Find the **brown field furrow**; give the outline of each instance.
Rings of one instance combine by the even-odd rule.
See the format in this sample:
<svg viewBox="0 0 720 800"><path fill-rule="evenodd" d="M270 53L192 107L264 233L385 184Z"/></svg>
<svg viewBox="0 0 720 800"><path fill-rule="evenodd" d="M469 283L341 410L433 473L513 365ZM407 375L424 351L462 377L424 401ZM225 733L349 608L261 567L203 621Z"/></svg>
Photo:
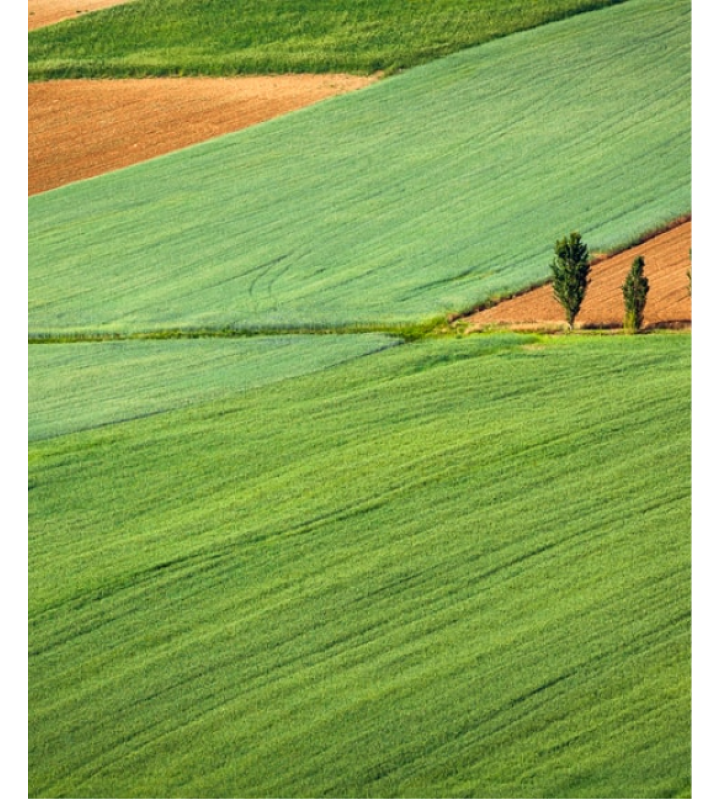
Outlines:
<svg viewBox="0 0 720 800"><path fill-rule="evenodd" d="M622 327L624 308L621 287L633 260L641 254L645 261L645 274L649 281L649 289L645 311L645 326L683 327L691 325L691 301L687 274L691 264L691 221L687 221L650 239L642 244L593 265L590 275L590 282L583 304L576 320L576 327ZM564 315L561 307L553 297L552 289L549 284L500 303L493 307L473 314L466 318L470 331L495 326L529 328L558 327L564 325Z"/></svg>
<svg viewBox="0 0 720 800"><path fill-rule="evenodd" d="M128 2L131 0L28 0L28 30L30 30L55 23L85 13Z"/></svg>
<svg viewBox="0 0 720 800"><path fill-rule="evenodd" d="M261 122L332 96L362 88L378 78L343 75L284 75L274 76L219 78L176 78L109 80L67 80L28 84L28 194L32 195L142 161Z"/></svg>

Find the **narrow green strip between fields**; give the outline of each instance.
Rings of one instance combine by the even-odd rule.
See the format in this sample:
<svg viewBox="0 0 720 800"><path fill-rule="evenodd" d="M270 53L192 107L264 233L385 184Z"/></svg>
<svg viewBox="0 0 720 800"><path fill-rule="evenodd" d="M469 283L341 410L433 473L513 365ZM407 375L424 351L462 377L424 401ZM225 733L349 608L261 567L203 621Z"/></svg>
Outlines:
<svg viewBox="0 0 720 800"><path fill-rule="evenodd" d="M125 332L74 332L70 331L52 332L35 332L28 335L28 344L45 344L83 342L131 341L144 340L154 341L163 340L213 338L237 338L295 336L344 336L368 334L381 334L401 339L405 341L413 341L432 335L446 334L450 331L447 321L443 317L424 322L394 325L352 325L331 327L321 326L311 326L284 328L280 327L268 328L257 327L239 328L179 328L156 330Z"/></svg>
<svg viewBox="0 0 720 800"><path fill-rule="evenodd" d="M361 0L315 0L311 3L288 0L139 0L32 32L28 40L29 79L210 75L347 72L365 74L403 70L475 45L577 14L615 4L625 0L535 0L531 3L514 0Z"/></svg>

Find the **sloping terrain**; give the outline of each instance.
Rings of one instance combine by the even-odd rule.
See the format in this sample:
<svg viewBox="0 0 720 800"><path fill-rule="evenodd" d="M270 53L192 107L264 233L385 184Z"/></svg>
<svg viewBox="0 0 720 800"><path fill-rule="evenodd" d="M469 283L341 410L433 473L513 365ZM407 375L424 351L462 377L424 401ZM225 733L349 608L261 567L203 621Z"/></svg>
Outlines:
<svg viewBox="0 0 720 800"><path fill-rule="evenodd" d="M30 328L32 333L228 326L256 328L413 322L471 308L491 297L516 291L545 277L553 242L570 228L581 230L592 250L605 250L690 211L690 4L684 0L663 4L636 0L506 38L380 82L364 90L140 165L32 197L29 202Z"/></svg>
<svg viewBox="0 0 720 800"><path fill-rule="evenodd" d="M624 312L623 298L621 288L630 267L637 256L643 256L645 263L645 273L650 285L644 317L646 327L689 325L692 316L688 272L691 266L692 224L688 221L654 237L643 243L593 265L586 295L575 323L577 327L622 327ZM466 317L470 330L497 325L522 327L564 325L564 316L562 308L553 297L552 287L548 284Z"/></svg>
<svg viewBox="0 0 720 800"><path fill-rule="evenodd" d="M288 75L280 76L249 76L219 79L178 79L107 81L58 81L28 84L29 106L28 187L31 195L135 163L266 120L333 95L365 86L371 79L345 75ZM681 263L665 264L672 257L673 242L666 237L660 239L656 247L670 247L668 256L647 267L653 274L654 291L645 315L649 325L686 323L690 317L690 304L686 289L686 270ZM550 325L559 323L558 308L546 286L474 316L471 324ZM613 287L604 301L603 281L613 282L617 277L610 264L594 269L594 282L577 323L589 326L617 325L622 316ZM75 5L59 0L30 0L29 5L29 28L78 13ZM83 12L115 4L119 0L93 0L83 5Z"/></svg>
<svg viewBox="0 0 720 800"><path fill-rule="evenodd" d="M691 335L553 336L507 331L400 340L356 331L396 318L420 330L430 314L458 310L545 278L554 240L576 227L598 252L690 210L690 2L632 1L483 48L215 140L29 198L28 711L28 797L691 797L691 781ZM156 0L144 8L213 8L219 3ZM237 336L237 329L293 327L292 335ZM665 294L650 241L651 297ZM509 18L541 4L503 2ZM125 108L128 119L147 107L139 100Z"/></svg>
<svg viewBox="0 0 720 800"><path fill-rule="evenodd" d="M84 77L135 77L177 75L213 75L345 72L368 74L406 69L508 34L609 5L624 0L539 0L529 3L518 0L430 0L315 0L311 3L285 0L139 0L90 16L84 15L61 26L48 27L34 32L28 40L29 75L33 79Z"/></svg>
<svg viewBox="0 0 720 800"><path fill-rule="evenodd" d="M691 338L686 335L546 337L505 334L420 341L241 392L250 351L270 348L257 373L274 369L275 344L260 340L133 343L125 363L115 357L117 343L30 346L43 384L61 389L76 375L71 397L56 400L53 437L31 443L29 457L28 797L688 797L691 789L691 447ZM195 373L203 354L227 373L214 395ZM133 418L122 412L140 376L140 394ZM193 370L177 348L190 344L195 353ZM169 388L186 385L183 408ZM303 346L322 352L325 336Z"/></svg>
<svg viewBox="0 0 720 800"><path fill-rule="evenodd" d="M285 75L206 79L200 78L54 81L28 84L28 191L31 195L136 163L267 120L326 98L368 85L373 78L343 75Z"/></svg>

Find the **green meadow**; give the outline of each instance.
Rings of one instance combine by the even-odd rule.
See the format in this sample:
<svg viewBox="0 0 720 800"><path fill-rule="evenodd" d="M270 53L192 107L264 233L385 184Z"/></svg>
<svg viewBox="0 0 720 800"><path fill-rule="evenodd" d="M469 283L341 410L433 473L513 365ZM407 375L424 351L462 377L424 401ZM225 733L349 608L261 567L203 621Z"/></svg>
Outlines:
<svg viewBox="0 0 720 800"><path fill-rule="evenodd" d="M306 50L319 68L400 71L366 89L162 158L29 198L28 499L28 797L691 797L691 337L688 333L608 334L453 333L439 321L547 278L555 240L577 229L595 252L613 249L690 211L690 1L430 3L151 2L140 0L30 35L30 70L183 71L305 68ZM610 6L500 38L505 33L599 5ZM335 66L343 47L356 65Z"/></svg>
<svg viewBox="0 0 720 800"><path fill-rule="evenodd" d="M57 425L76 432L38 439L30 445L29 584L29 796L47 797L645 797L690 796L690 337L684 335L543 337L507 334L419 341L304 375L209 399L201 386L189 387L185 404L118 424L81 429L70 404L57 410ZM68 347L63 368L81 379L91 360L105 366L110 343ZM202 340L210 361L225 343ZM91 407L96 392L86 383L84 403ZM169 375L157 374L160 394Z"/></svg>
<svg viewBox="0 0 720 800"><path fill-rule="evenodd" d="M411 67L502 36L575 14L609 5L620 0L534 0L530 3L504 0L320 0L243 0L138 0L33 32L28 37L29 78L37 80L74 77L116 77L164 75L312 72L388 73Z"/></svg>
<svg viewBox="0 0 720 800"><path fill-rule="evenodd" d="M194 402L232 395L299 375L323 370L347 360L361 357L396 344L400 341L380 334L362 336L301 336L239 339L219 339L210 345L203 339L181 339L163 342L143 341L118 341L99 344L87 342L34 346L29 349L28 370L28 433L31 441L43 439L168 411Z"/></svg>
<svg viewBox="0 0 720 800"><path fill-rule="evenodd" d="M691 210L690 2L635 0L494 41L277 120L120 171L29 198L29 325L31 334L231 327L255 329L412 323L463 310L547 279L555 240L578 229L593 250L608 250Z"/></svg>

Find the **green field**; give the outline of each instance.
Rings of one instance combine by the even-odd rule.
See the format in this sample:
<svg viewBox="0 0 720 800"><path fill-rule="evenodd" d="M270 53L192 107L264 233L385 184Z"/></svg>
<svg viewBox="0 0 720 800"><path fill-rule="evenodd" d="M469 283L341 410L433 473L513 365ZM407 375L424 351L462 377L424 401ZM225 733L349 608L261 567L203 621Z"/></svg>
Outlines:
<svg viewBox="0 0 720 800"><path fill-rule="evenodd" d="M421 341L303 376L209 399L200 385L188 389L186 407L34 442L30 445L29 544L29 797L651 797L690 796L690 336L656 335L544 338L512 335ZM92 365L124 385L106 352L111 343L69 347L61 368L80 379ZM57 410L58 427L77 427L71 404ZM95 402L94 386L86 382L81 405ZM204 340L209 360L226 344ZM159 392L172 375L158 373ZM186 366L177 359L178 382Z"/></svg>
<svg viewBox="0 0 720 800"><path fill-rule="evenodd" d="M31 334L231 327L260 329L416 322L458 311L547 279L554 241L572 230L580 230L592 250L606 250L691 210L691 112L690 1L634 0L492 42L288 116L124 170L29 198L29 326Z"/></svg>
<svg viewBox="0 0 720 800"><path fill-rule="evenodd" d="M124 341L105 343L101 346L91 343L55 344L30 347L28 362L29 439L33 441L160 413L202 400L208 401L300 375L323 370L347 360L364 356L398 343L397 339L373 334L362 336L302 336L243 339L221 339L210 344L201 339L164 342Z"/></svg>
<svg viewBox="0 0 720 800"><path fill-rule="evenodd" d="M313 0L309 3L299 0L147 0L133 2L30 33L28 41L29 79L163 75L311 72L391 72L411 67L486 41L584 11L611 5L619 0L474 0Z"/></svg>
<svg viewBox="0 0 720 800"><path fill-rule="evenodd" d="M295 114L149 162L29 198L28 499L28 797L691 797L691 335L683 334L453 334L437 320L548 278L555 239L578 229L593 251L609 250L691 210L690 0L628 0L622 3L376 2L147 2L141 0L30 35L31 74L91 69L95 74L281 69L393 70L461 50ZM611 6L465 49L476 42L597 4Z"/></svg>

